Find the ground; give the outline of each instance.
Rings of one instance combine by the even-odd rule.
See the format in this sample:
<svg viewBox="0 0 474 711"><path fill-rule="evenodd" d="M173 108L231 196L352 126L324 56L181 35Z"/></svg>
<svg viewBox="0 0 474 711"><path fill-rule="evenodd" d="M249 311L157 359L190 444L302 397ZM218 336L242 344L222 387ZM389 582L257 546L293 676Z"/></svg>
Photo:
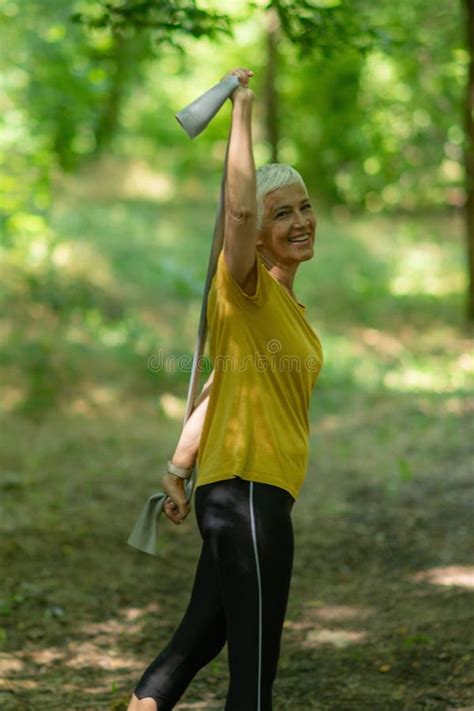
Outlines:
<svg viewBox="0 0 474 711"><path fill-rule="evenodd" d="M467 402L462 398L426 396L410 397L369 395L346 401L342 415L314 413L311 464L301 498L294 506L295 563L278 676L274 687L275 711L296 710L316 709L389 711L474 708L472 612L473 570L468 541L472 528L472 486L467 456ZM123 709L139 674L166 642L187 604L200 543L193 512L181 528L165 521L159 558L132 549L125 543L137 514L158 479L157 461L165 458L168 425L158 428L151 404L129 400L125 406L94 416L45 417L40 424L12 416L3 429L3 452L10 466L3 487L6 498L6 528L1 541L4 576L2 676L0 702L3 711L35 709ZM223 709L227 683L226 650L213 663L200 671L176 709ZM403 449L407 460L400 466L399 451Z"/></svg>
<svg viewBox="0 0 474 711"><path fill-rule="evenodd" d="M194 343L214 205L186 210L142 201L111 201L88 196L59 202L51 229L63 240L39 273L40 244L23 274L13 265L6 284L8 311L3 327L5 368L0 401L2 411L0 501L2 579L0 610L0 707L2 711L123 710L142 671L167 642L187 606L201 541L193 512L181 527L165 520L157 558L127 546L128 535L147 497L157 489L180 430L188 376L160 373L147 366L150 349L181 355ZM311 403L310 459L304 488L293 509L295 561L277 679L274 688L274 711L449 711L474 710L472 441L474 399L470 396L468 374L473 369L472 334L463 321L465 274L460 216L333 220L321 215L315 263L303 266L296 291L321 339L326 360ZM176 709L223 709L228 680L225 651L197 675Z"/></svg>

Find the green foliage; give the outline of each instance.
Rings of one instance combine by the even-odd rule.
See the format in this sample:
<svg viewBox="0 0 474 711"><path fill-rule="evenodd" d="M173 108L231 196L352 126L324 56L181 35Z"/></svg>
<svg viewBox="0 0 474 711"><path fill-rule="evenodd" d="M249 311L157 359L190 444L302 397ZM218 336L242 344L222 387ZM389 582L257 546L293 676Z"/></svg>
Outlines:
<svg viewBox="0 0 474 711"><path fill-rule="evenodd" d="M364 54L378 45L386 46L394 41L387 32L385 26L379 27L373 24L370 11L371 5L365 0L321 0L317 2L310 0L271 0L267 6L275 9L280 19L283 32L298 49L301 60L309 54L317 54L326 58L331 58L336 54L349 48Z"/></svg>
<svg viewBox="0 0 474 711"><path fill-rule="evenodd" d="M168 44L184 52L180 39L185 35L190 35L197 39L204 36L214 39L221 34L230 35L230 17L216 11L200 9L195 0L176 0L157 3L153 0L99 0L99 2L83 2L83 11L77 11L72 14L72 20L94 28L112 27L116 31L128 33L134 30L153 30L152 34L153 40L157 45Z"/></svg>
<svg viewBox="0 0 474 711"><path fill-rule="evenodd" d="M153 52L146 38L122 38L108 28L88 32L70 21L70 9L67 5L50 2L24 7L14 0L10 0L7 13L3 18L3 29L9 40L0 49L0 62L5 74L4 87L8 102L15 110L24 112L28 133L36 142L40 142L51 153L51 162L57 162L63 170L75 170L82 157L90 155L97 150L98 136L104 114L112 108L118 115L120 108L109 105L126 95L131 80L139 84L141 67ZM21 24L19 18L21 8Z"/></svg>
<svg viewBox="0 0 474 711"><path fill-rule="evenodd" d="M456 207L463 203L463 153L464 143L461 108L467 73L467 54L464 49L461 8L449 0L434 8L421 2L400 5L395 9L385 3L369 6L373 24L388 27L394 41L373 47L366 53L359 52L349 45L327 60L318 53L319 39L315 37L314 50L304 63L298 64L298 52L287 45L281 47L281 67L280 101L283 107L281 128L284 144L283 156L296 163L320 197L330 204L339 203L376 212L383 210L415 210L447 203ZM436 27L441 25L444 33L436 32ZM292 130L298 122L299 131Z"/></svg>
<svg viewBox="0 0 474 711"><path fill-rule="evenodd" d="M0 292L4 322L0 359L9 381L23 395L16 408L32 416L52 407L63 407L94 387L118 387L126 400L127 393L146 397L168 391L183 395L188 380L209 249L210 229L216 204L180 198L170 205L155 206L144 201L95 200L89 196L83 201L67 199L54 209L50 240L16 240L16 249L3 256L3 279ZM442 321L451 326L456 322L463 285L459 251L450 222L376 223L333 224L324 217L320 225L315 264L302 266L296 289L322 339L327 360L319 387L320 397L328 397L335 386L374 392L385 388L399 390L431 387L454 392L465 387L464 372L455 366L457 352L422 355L399 346L393 351L368 350L360 358L360 345L353 343L352 331L382 333L387 329L418 329ZM399 473L403 477L408 472L401 461ZM417 264L421 261L427 266L419 272ZM427 229L432 236L429 243L425 237ZM344 273L344 289L338 275Z"/></svg>
<svg viewBox="0 0 474 711"><path fill-rule="evenodd" d="M293 163L304 175L321 220L332 209L378 213L462 206L464 182L462 163L465 147L461 111L467 64L460 7L452 0L429 7L421 0L394 6L388 2L235 2L232 20L207 4L205 12L192 3L85 2L26 4L11 0L3 4L0 29L8 41L0 43L0 210L2 278L0 300L5 325L1 350L2 365L24 384L24 410L34 412L68 399L85 384L87 371L113 380L125 365L132 385L147 391L158 383L179 388L189 374L152 372L145 363L158 347L186 354L192 346L225 147L231 103L226 105L197 141L190 141L173 117L175 112L217 81L227 69L244 63L255 69L255 151L257 164L267 161L270 153L264 130L267 7L278 11L282 24L276 84L280 108L280 161ZM363 258L355 242L342 239L343 250L325 254L326 272L319 275L329 319L339 319L342 313L363 313L365 327L378 318L380 304L389 313L410 314L413 305L408 296L393 300L387 288L390 276L386 259ZM123 159L111 173L98 178L88 198L60 211L66 174L101 175L101 163L91 161L103 153ZM346 271L351 297L342 305L333 287L343 255L350 258ZM335 379L348 376L348 386L358 374L347 369L347 353L342 346L341 361L327 365ZM424 317L455 307L428 294L421 299ZM166 330L186 304L191 304L190 318L174 337ZM121 186L133 183L136 170L141 187L118 203ZM380 373L371 361L362 375L377 384ZM163 315L156 321L143 313L140 301ZM227 36L233 26L233 42L218 42Z"/></svg>
<svg viewBox="0 0 474 711"><path fill-rule="evenodd" d="M419 0L395 7L386 0L376 4L362 0L352 3L280 2L266 3L278 12L282 23L277 84L281 117L280 159L296 164L322 202L378 211L382 209L409 209L442 204L461 205L463 200L463 158L464 142L461 111L467 64L460 7L452 0L444 0L434 8ZM23 175L27 167L40 161L44 167L43 181L58 164L62 170L76 171L81 162L108 149L129 156L139 156L160 164L180 180L198 168L212 174L220 171L229 113L224 109L197 142L190 142L175 123L173 114L243 58L256 69L257 125L262 120L266 63L264 9L260 3L236 5L233 26L239 37L225 45L215 40L226 35L217 11L206 10L209 34L196 42L193 26L185 23L188 13L200 21L202 11L192 3L113 2L64 5L48 2L23 8L20 22L18 0L10 0L2 23L9 38L0 51L8 106L1 119L5 124L4 155L19 155L13 175ZM269 154L261 129L255 131L259 161ZM70 23L72 10L81 13L82 23ZM106 18L99 28L92 20L100 16ZM166 40L175 37L181 53ZM159 22L167 29L160 35ZM17 128L20 115L21 135ZM225 26L230 31L229 16Z"/></svg>

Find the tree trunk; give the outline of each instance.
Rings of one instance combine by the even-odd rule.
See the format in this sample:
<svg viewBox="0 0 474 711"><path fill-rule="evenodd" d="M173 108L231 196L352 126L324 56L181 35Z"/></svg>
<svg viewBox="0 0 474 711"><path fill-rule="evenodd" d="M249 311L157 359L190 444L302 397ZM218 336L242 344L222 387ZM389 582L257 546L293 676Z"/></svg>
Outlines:
<svg viewBox="0 0 474 711"><path fill-rule="evenodd" d="M467 317L469 322L474 322L474 0L465 0L467 25L467 46L469 54L469 60L468 77L465 100L465 159L466 189L465 216L469 274L467 305Z"/></svg>
<svg viewBox="0 0 474 711"><path fill-rule="evenodd" d="M127 66L129 58L128 47L128 40L114 32L113 55L113 65L111 69L110 86L108 94L105 99L97 124L95 132L95 148L94 153L96 156L103 152L109 145L115 134L119 123L120 111L125 89L127 74Z"/></svg>
<svg viewBox="0 0 474 711"><path fill-rule="evenodd" d="M280 33L280 23L278 14L274 8L269 8L266 13L266 27L267 63L264 92L265 112L265 136L271 147L271 162L278 162L279 120L279 108L278 95L276 87L276 78L278 70L278 44Z"/></svg>

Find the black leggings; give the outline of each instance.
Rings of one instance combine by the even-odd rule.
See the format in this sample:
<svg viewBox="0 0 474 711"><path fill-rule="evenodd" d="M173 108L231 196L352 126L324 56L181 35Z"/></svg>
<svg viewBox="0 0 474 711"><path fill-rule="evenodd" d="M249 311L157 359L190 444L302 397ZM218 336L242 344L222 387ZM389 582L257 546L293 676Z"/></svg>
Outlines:
<svg viewBox="0 0 474 711"><path fill-rule="evenodd" d="M189 603L183 618L167 645L144 672L134 691L139 700L150 696L156 701L159 711L171 711L197 672L217 655L227 640L230 678L225 711L272 711L272 687L276 674L280 650L281 634L286 611L292 571L294 546L291 511L295 499L285 490L275 486L235 478L200 486L195 489L194 502L198 526L203 542Z"/></svg>

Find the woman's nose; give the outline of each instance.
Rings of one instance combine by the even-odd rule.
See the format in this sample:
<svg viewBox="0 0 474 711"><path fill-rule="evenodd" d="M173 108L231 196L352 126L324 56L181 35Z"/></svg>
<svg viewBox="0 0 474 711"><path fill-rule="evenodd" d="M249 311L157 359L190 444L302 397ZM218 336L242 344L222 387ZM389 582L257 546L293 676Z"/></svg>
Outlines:
<svg viewBox="0 0 474 711"><path fill-rule="evenodd" d="M296 212L295 219L295 225L304 226L306 223L305 217L301 211L297 210Z"/></svg>

